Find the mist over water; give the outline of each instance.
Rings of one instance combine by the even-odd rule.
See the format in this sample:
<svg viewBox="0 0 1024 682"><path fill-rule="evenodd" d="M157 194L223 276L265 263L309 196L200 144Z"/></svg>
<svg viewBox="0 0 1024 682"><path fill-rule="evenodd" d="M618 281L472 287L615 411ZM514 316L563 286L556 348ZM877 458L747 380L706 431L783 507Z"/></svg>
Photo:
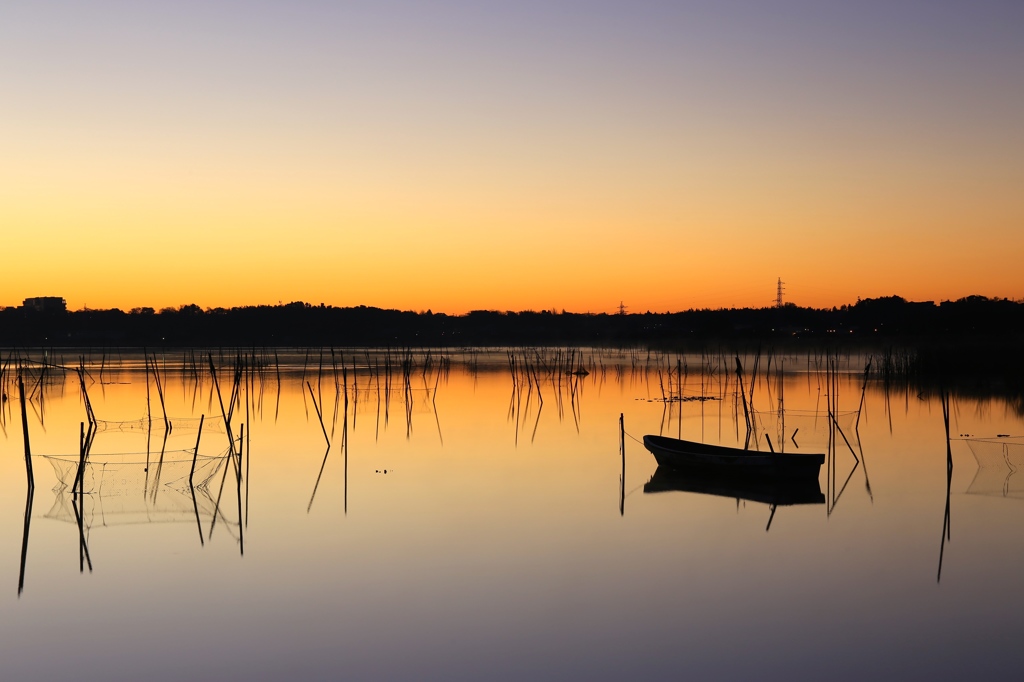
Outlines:
<svg viewBox="0 0 1024 682"><path fill-rule="evenodd" d="M958 678L1012 674L1024 660L1014 638L1024 622L1019 575L1024 567L1024 427L1021 416L1000 397L953 394L949 402L951 476L941 396L863 378L866 357L745 357L741 390L731 356L683 356L584 349L407 352L283 349L231 352L98 353L82 358L84 393L75 353L22 362L35 491L28 494L16 362L5 366L0 441L0 582L0 669L5 679L304 679L619 679L637 677L836 679ZM647 433L733 446L792 451L829 453L813 494L788 500L778 491L666 476L638 441ZM90 422L86 394L95 420L81 495L75 495L82 424ZM752 405L750 437L741 399ZM620 451L619 415L625 424L625 454Z"/></svg>

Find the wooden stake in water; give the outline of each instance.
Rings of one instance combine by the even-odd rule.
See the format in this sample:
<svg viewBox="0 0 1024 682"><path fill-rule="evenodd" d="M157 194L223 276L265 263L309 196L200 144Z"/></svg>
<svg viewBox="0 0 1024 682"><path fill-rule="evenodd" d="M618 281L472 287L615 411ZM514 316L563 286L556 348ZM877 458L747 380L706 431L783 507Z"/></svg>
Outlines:
<svg viewBox="0 0 1024 682"><path fill-rule="evenodd" d="M19 394L21 405L21 412L23 431L24 449L28 481L29 487L34 489L34 478L31 457L31 453L26 406L25 390L22 377L19 373L18 380Z"/></svg>
<svg viewBox="0 0 1024 682"><path fill-rule="evenodd" d="M23 538L21 553L18 592L19 598L22 593L24 588L28 546L30 534L30 525L34 495L34 485L29 485L26 496L26 504L24 517Z"/></svg>
<svg viewBox="0 0 1024 682"><path fill-rule="evenodd" d="M624 516L625 479L626 462L625 449L624 414L620 412L620 418L619 422L620 430L620 448L622 469L620 477L620 516Z"/></svg>
<svg viewBox="0 0 1024 682"><path fill-rule="evenodd" d="M201 413L200 423L198 429L197 440L193 456L193 460L189 478L190 486L192 485L198 452L203 426L205 415Z"/></svg>
<svg viewBox="0 0 1024 682"><path fill-rule="evenodd" d="M244 557L244 531L242 495L242 452L244 440L244 435L245 423L240 426L241 431L239 441L238 464L238 474L236 484L237 505L239 524L238 528L239 536L240 555Z"/></svg>
<svg viewBox="0 0 1024 682"><path fill-rule="evenodd" d="M146 393L147 415L147 421L151 422L152 419L151 414L150 382L149 375L149 365L148 350L144 348L145 367L146 377Z"/></svg>
<svg viewBox="0 0 1024 682"><path fill-rule="evenodd" d="M245 437L245 425L244 423L240 425L240 431L238 451L238 467L237 476L240 482L242 478L243 452Z"/></svg>
<svg viewBox="0 0 1024 682"><path fill-rule="evenodd" d="M854 431L855 433L859 434L859 424L865 401L866 389L870 373L871 365L871 360L870 357L867 363L866 363L863 376L862 393L858 408Z"/></svg>
<svg viewBox="0 0 1024 682"><path fill-rule="evenodd" d="M72 487L72 495L76 494L79 489L79 486L84 486L85 443L85 431L84 422L80 422L80 451L78 471L77 470L75 481Z"/></svg>
<svg viewBox="0 0 1024 682"><path fill-rule="evenodd" d="M950 438L950 407L949 394L943 389L941 393L941 398L946 439L947 461L947 469L950 473L953 467Z"/></svg>
<svg viewBox="0 0 1024 682"><path fill-rule="evenodd" d="M309 382L306 382L312 400L320 423L325 440L328 446L328 451L330 448L331 442L326 430L323 420L321 409L314 396L312 388ZM346 398L347 396L347 387L346 389Z"/></svg>
<svg viewBox="0 0 1024 682"><path fill-rule="evenodd" d="M943 388L940 395L946 436L947 462L947 481L945 511L937 575L937 582L941 581L942 564L945 545L951 538L950 497L951 481L953 468L951 448L949 418L950 414L949 395Z"/></svg>
<svg viewBox="0 0 1024 682"><path fill-rule="evenodd" d="M747 401L743 383L743 372L741 363L738 354L735 358L736 366L737 383L740 389L740 395L742 402L745 420L748 436L751 429L751 416L748 409Z"/></svg>

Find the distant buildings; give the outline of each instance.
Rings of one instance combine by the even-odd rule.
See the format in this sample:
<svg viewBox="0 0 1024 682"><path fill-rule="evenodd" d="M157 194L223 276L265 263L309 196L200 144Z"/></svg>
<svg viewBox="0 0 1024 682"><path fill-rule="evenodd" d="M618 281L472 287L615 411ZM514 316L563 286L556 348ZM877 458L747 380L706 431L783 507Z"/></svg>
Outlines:
<svg viewBox="0 0 1024 682"><path fill-rule="evenodd" d="M65 299L58 297L44 296L46 297L36 297L24 299L23 306L24 309L43 313L62 312L66 312L67 308Z"/></svg>

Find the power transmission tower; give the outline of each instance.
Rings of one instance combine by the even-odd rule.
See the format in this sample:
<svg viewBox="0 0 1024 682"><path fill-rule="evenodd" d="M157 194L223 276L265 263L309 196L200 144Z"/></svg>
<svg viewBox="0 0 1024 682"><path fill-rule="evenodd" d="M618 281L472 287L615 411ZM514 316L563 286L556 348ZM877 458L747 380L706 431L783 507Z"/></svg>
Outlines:
<svg viewBox="0 0 1024 682"><path fill-rule="evenodd" d="M627 306L625 306L623 301L620 300L620 303L618 307L618 314L620 315L624 315L626 314Z"/></svg>
<svg viewBox="0 0 1024 682"><path fill-rule="evenodd" d="M783 308L783 302L784 282L778 277L777 287L776 308Z"/></svg>

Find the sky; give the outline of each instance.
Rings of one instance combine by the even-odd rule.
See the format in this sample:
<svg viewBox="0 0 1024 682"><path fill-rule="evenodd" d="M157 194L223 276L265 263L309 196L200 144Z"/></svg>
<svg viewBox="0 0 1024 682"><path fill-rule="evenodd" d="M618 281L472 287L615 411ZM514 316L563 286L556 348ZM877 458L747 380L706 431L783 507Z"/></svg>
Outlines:
<svg viewBox="0 0 1024 682"><path fill-rule="evenodd" d="M632 312L771 305L781 277L787 302L823 308L896 293L912 300L946 300L974 294L1024 299L1024 4L1020 0L831 2L822 0L416 2L206 1L39 1L6 4L0 13L0 305L18 305L25 296L63 295L71 309L181 306L224 307L295 301L460 313L475 309L613 312L621 301Z"/></svg>

